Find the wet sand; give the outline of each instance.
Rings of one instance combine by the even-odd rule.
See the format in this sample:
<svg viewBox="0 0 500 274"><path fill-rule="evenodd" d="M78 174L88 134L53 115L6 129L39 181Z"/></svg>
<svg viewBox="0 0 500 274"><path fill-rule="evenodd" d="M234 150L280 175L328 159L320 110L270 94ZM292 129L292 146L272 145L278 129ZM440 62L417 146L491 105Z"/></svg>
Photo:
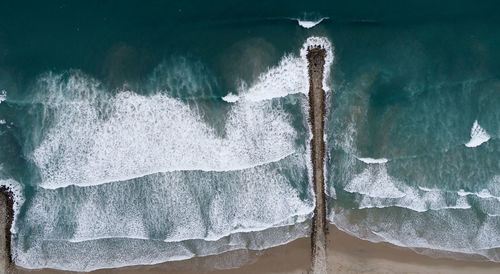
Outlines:
<svg viewBox="0 0 500 274"><path fill-rule="evenodd" d="M436 259L418 254L409 249L398 247L385 243L373 243L355 238L341 231L330 225L327 237L327 253L328 273L440 273L445 274L500 273L500 263L487 262L459 261L451 259ZM285 245L276 247L263 251L240 251L228 252L224 254L175 262L166 263L150 266L138 266L113 269L98 270L90 273L95 274L154 274L165 273L188 274L202 273L223 274L278 273L282 274L289 273L307 273L310 267L311 258L310 245L310 238L302 238ZM31 273L48 274L69 273L64 271L44 270L28 271L19 269L18 273ZM223 269L231 266L235 268Z"/></svg>

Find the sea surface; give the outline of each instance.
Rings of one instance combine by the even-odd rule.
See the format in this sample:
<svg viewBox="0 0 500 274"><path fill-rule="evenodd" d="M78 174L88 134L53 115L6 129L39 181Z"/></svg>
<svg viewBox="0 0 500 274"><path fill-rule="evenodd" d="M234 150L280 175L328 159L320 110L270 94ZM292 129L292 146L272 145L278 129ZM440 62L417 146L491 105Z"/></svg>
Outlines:
<svg viewBox="0 0 500 274"><path fill-rule="evenodd" d="M500 20L497 1L377 1L330 1L310 3L290 1L260 3L253 1L118 1L26 1L22 3L0 2L0 184L10 186L16 198L12 248L15 264L28 269L47 268L81 271L141 264L152 264L243 249L261 250L309 236L314 204L309 140L307 63L303 54L307 45L321 45L329 51L323 88L327 91L326 142L326 191L328 195L328 220L340 229L363 239L408 247L427 255L500 262Z"/></svg>

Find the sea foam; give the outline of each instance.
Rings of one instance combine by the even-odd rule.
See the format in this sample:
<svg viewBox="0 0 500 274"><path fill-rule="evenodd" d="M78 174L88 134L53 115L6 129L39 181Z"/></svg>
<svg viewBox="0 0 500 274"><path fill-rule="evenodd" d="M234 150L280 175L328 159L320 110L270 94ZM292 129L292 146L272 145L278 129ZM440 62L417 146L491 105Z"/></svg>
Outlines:
<svg viewBox="0 0 500 274"><path fill-rule="evenodd" d="M329 19L328 17L324 17L319 19L315 21L306 20L296 19L295 19L301 27L308 29L312 28L317 25L321 23L323 21Z"/></svg>
<svg viewBox="0 0 500 274"><path fill-rule="evenodd" d="M417 212L406 209L376 209L364 210L363 219L351 218L358 210L335 208L335 214L331 213L328 218L340 229L359 238L375 242L388 242L398 246L409 247L420 253L446 257L478 259L478 255L483 260L500 261L497 250L500 246L500 238L490 236L500 234L500 217L487 216L480 221L475 218L470 218L473 213L472 209L465 209L461 210L449 209L435 211Z"/></svg>
<svg viewBox="0 0 500 274"><path fill-rule="evenodd" d="M270 101L256 102L247 102L234 105L229 112L225 127L226 136L220 136L203 120L201 115L182 102L163 94L147 96L139 95L129 91L120 92L114 96L104 96L100 83L81 74L77 73L64 80L60 75L47 75L41 79L49 97L42 99L48 110L53 111L56 122L33 153L32 158L40 170L42 178L41 186L45 188L56 188L71 185L87 186L118 181L123 181L159 172L182 170L226 171L244 169L280 160L295 152L294 143L296 136L295 130L291 126L287 114ZM69 99L62 91L72 94Z"/></svg>
<svg viewBox="0 0 500 274"><path fill-rule="evenodd" d="M1 90L0 93L0 103L1 103L6 100L7 96L7 92L5 90Z"/></svg>
<svg viewBox="0 0 500 274"><path fill-rule="evenodd" d="M227 102L232 103L237 102L239 99L240 98L236 95L232 93L228 93L226 96L222 97L223 100Z"/></svg>
<svg viewBox="0 0 500 274"><path fill-rule="evenodd" d="M475 120L471 129L470 138L469 142L468 142L464 145L467 147L476 147L488 141L491 137L479 124L477 120Z"/></svg>
<svg viewBox="0 0 500 274"><path fill-rule="evenodd" d="M252 86L238 92L238 100L233 96L221 98L226 102L232 101L223 115L221 131L208 122L209 117L197 110L203 102L190 104L176 99L156 87L151 95L140 95L132 90L111 92L99 81L78 71L59 74L48 73L41 77L35 88L46 92L33 100L37 106L42 105L44 126L31 157L38 168L42 181L23 216L25 225L13 245L17 265L32 269L47 267L79 271L138 264L149 264L215 254L236 249L262 249L289 242L309 234L309 221L314 208L314 198L309 178L312 174L308 144L301 144L296 132L304 130L291 127L292 119L284 108L280 100L272 99L294 93L297 87L307 87L308 82L286 86L298 74L275 71L271 68ZM299 102L304 112L307 99L291 97ZM281 81L280 85L269 85L270 80ZM281 95L262 98L266 93ZM307 72L307 67L302 66L300 73ZM285 92L276 89L285 85ZM307 121L304 117L303 126L307 129ZM291 60L284 56L283 63ZM256 99L251 101L253 91Z"/></svg>
<svg viewBox="0 0 500 274"><path fill-rule="evenodd" d="M214 254L238 248L262 249L287 242L304 235L294 230L268 238L267 232L305 222L311 215L314 207L313 198L306 190L306 197L291 185L287 176L292 176L295 182L307 182L307 174L303 154L295 154L278 162L243 170L220 172L208 171L179 171L155 174L131 180L124 184L120 182L84 187L73 186L57 189L40 189L33 198L23 220L25 224L16 245L16 264L28 268L51 267L81 271L88 271L98 268L138 264L148 264ZM102 253L106 250L111 254L121 253L116 245L125 245L128 253L141 259L122 260L118 257L110 258ZM67 250L80 249L76 254L89 253L93 256L69 256ZM21 248L25 236L33 243L27 248ZM256 236L237 236L249 232ZM282 170L290 170L290 174L285 176ZM152 259L142 255L152 253ZM108 243L115 243L111 249ZM94 252L102 255L94 257Z"/></svg>
<svg viewBox="0 0 500 274"><path fill-rule="evenodd" d="M271 68L267 71L259 75L257 81L244 91L240 91L241 96L244 100L253 101L260 101L280 97L284 97L290 94L302 93L307 96L309 89L307 51L310 46L320 46L326 50L323 81L323 89L326 91L330 90L329 84L330 68L333 61L333 48L329 40L324 37L309 37L304 43L301 48L299 57L291 54L285 55L277 66Z"/></svg>
<svg viewBox="0 0 500 274"><path fill-rule="evenodd" d="M368 167L361 173L355 176L352 181L347 184L344 189L349 192L353 192L362 194L368 196L378 198L400 198L405 196L406 194L399 190L396 186L396 184L402 184L394 181L394 179L389 176L385 167Z"/></svg>
<svg viewBox="0 0 500 274"><path fill-rule="evenodd" d="M410 186L388 174L387 167L384 163L377 165L370 165L359 174L355 175L353 179L344 187L344 190L353 193L361 194L354 199L359 203L359 208L382 208L395 206L410 209L419 212L424 212L430 210L455 209L468 209L472 207L465 198L455 192L445 191L420 187L416 187Z"/></svg>
<svg viewBox="0 0 500 274"><path fill-rule="evenodd" d="M365 163L370 164L378 164L387 163L388 161L388 159L384 158L365 158L357 157L357 159Z"/></svg>

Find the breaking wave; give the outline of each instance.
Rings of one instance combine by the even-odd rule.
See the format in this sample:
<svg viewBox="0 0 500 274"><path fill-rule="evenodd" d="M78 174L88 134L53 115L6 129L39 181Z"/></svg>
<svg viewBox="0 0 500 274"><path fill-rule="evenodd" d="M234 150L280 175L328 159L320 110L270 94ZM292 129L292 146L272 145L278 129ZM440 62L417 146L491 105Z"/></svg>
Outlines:
<svg viewBox="0 0 500 274"><path fill-rule="evenodd" d="M81 188L74 186L56 189L39 189L24 217L25 224L16 243L16 263L27 268L51 267L70 270L87 271L99 268L152 263L213 254L241 248L262 249L304 236L305 232L296 231L295 225L310 219L314 204L307 187L296 189L290 184L289 178L308 186L308 175L303 154L294 154L278 162L243 170L222 172L180 171L154 174L130 180L125 184L118 182ZM277 237L265 238L273 230L291 230ZM28 232L32 242L29 249L20 248ZM129 260L110 259L117 254L122 254L122 250L127 250ZM125 248L121 249L106 247L110 242ZM71 223L71 229L64 229L63 223ZM249 232L256 233L254 238L244 234ZM91 256L76 256L87 251ZM149 259L143 254L158 254ZM74 254L67 252L75 249L81 250ZM147 249L153 247L148 253L142 253Z"/></svg>
<svg viewBox="0 0 500 274"><path fill-rule="evenodd" d="M1 103L6 100L7 96L7 94L5 90L1 90L0 93L0 103Z"/></svg>
<svg viewBox="0 0 500 274"><path fill-rule="evenodd" d="M380 208L396 206L410 209L419 212L424 212L429 210L454 209L468 209L472 207L463 196L456 192L448 192L439 190L420 187L417 188L409 186L402 182L392 177L388 174L386 166L382 164L375 166L369 166L361 173L356 175L344 188L344 190L353 193L362 194L356 197L360 209L367 208Z"/></svg>
<svg viewBox="0 0 500 274"><path fill-rule="evenodd" d="M159 172L183 170L226 171L244 169L280 160L295 152L294 143L296 135L285 112L274 106L272 102L260 102L237 104L229 111L225 126L225 136L220 136L203 119L201 115L184 103L165 94L157 94L149 96L139 95L130 91L122 91L113 96L107 96L99 82L79 73L74 73L69 76L49 74L41 78L38 86L45 89L46 98L39 99L53 115L48 118L55 119L53 127L49 129L47 134L33 153L33 160L39 168L42 178L41 186L45 188L56 188L71 185L87 186L118 181L123 181Z"/></svg>
<svg viewBox="0 0 500 274"><path fill-rule="evenodd" d="M330 216L330 221L340 229L359 238L375 242L388 242L399 246L408 247L422 254L440 257L496 261L500 262L500 239L491 235L500 235L500 217L487 215L481 220L469 217L474 215L473 209L454 209L434 210L423 212L418 212L402 208L353 210L336 208ZM357 214L364 214L362 219L356 218Z"/></svg>
<svg viewBox="0 0 500 274"><path fill-rule="evenodd" d="M231 103L237 102L239 99L240 98L236 95L232 93L229 93L229 94L221 98L225 101Z"/></svg>
<svg viewBox="0 0 500 274"><path fill-rule="evenodd" d="M309 225L314 206L314 198L309 178L312 174L307 140L310 134L307 122L307 99L291 95L284 103L277 96L258 100L249 100L243 96L256 91L251 87L236 95L230 93L220 101L220 96L205 105L203 100L186 102L181 94L172 97L167 91L156 88L146 95L130 89L110 91L99 81L79 71L70 71L62 74L47 73L41 76L35 86L37 96L32 101L34 110L40 111L42 125L33 139L33 151L29 154L39 173L41 180L23 215L23 225L13 243L13 252L17 265L30 269L47 268L81 271L140 264L150 264L216 254L238 249L263 249L289 242L309 234ZM280 94L271 86L257 82L253 85L267 90L269 94ZM282 86L294 79L295 73L274 80L282 81ZM189 86L199 86L194 77ZM261 81L271 81L262 76Z"/></svg>
<svg viewBox="0 0 500 274"><path fill-rule="evenodd" d="M314 21L308 20L295 19L301 27L308 29L312 28L319 24L323 21L329 19L328 17L324 17Z"/></svg>
<svg viewBox="0 0 500 274"><path fill-rule="evenodd" d="M387 163L388 161L388 159L384 158L365 158L357 157L357 159L365 163L370 164L376 164Z"/></svg>
<svg viewBox="0 0 500 274"><path fill-rule="evenodd" d="M368 73L356 78L356 82L335 93L333 114L329 119L330 154L334 155L328 166L332 175L328 178L328 190L336 196L330 196L328 219L340 229L357 237L376 242L387 242L412 249L423 254L456 258L500 261L500 199L499 169L494 154L499 143L495 141L483 149L469 149L463 146L462 130L456 130L452 127L471 116L480 116L492 130L496 127L494 116L462 113L460 109L439 109L439 105L449 105L456 99L446 93L434 93L424 98L411 97L408 102L411 106L401 105L401 109L395 109L392 103L383 106L373 98L377 90L375 73ZM475 121L471 131L471 141L466 145L477 146L490 139L488 133ZM417 109L424 114L414 118ZM442 117L438 122L432 121L437 116Z"/></svg>
<svg viewBox="0 0 500 274"><path fill-rule="evenodd" d="M491 137L479 124L477 120L475 120L471 129L470 138L469 142L468 142L464 145L467 147L476 147L488 141Z"/></svg>
<svg viewBox="0 0 500 274"><path fill-rule="evenodd" d="M324 37L309 37L302 46L299 57L290 54L283 57L278 65L259 75L258 80L246 90L240 92L240 97L245 100L250 101L257 101L268 100L273 98L284 97L290 94L294 94L301 93L307 96L309 89L307 53L307 49L311 46L320 46L326 50L326 52L323 81L323 89L326 91L330 90L329 82L330 72L330 68L333 61L333 48L329 40Z"/></svg>

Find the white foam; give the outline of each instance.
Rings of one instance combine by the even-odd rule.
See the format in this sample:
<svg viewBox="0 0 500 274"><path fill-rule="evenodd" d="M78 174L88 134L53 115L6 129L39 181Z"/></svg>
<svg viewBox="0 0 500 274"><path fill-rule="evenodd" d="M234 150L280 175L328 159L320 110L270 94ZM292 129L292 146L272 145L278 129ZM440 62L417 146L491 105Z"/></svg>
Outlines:
<svg viewBox="0 0 500 274"><path fill-rule="evenodd" d="M459 197L455 198L454 203L446 200L445 194L439 191L425 191L422 193L410 187L406 187L403 192L405 196L400 198L382 199L370 197L362 197L358 204L360 204L359 208L383 208L395 206L410 209L417 212L425 212L430 210L459 209L470 209L471 206L464 197Z"/></svg>
<svg viewBox="0 0 500 274"><path fill-rule="evenodd" d="M461 196L466 196L471 195L476 196L483 199L495 199L499 201L500 201L500 197L492 195L488 189L483 189L479 192L467 192L462 189L461 189L456 193Z"/></svg>
<svg viewBox="0 0 500 274"><path fill-rule="evenodd" d="M227 102L232 103L237 102L239 99L240 98L236 95L232 93L227 94L226 96L222 97L223 100Z"/></svg>
<svg viewBox="0 0 500 274"><path fill-rule="evenodd" d="M50 96L43 101L48 107L56 112L54 125L31 156L40 170L42 181L41 186L45 188L57 188L70 185L87 186L131 179L154 173L181 170L225 171L245 169L280 160L295 152L294 142L296 133L284 111L268 102L249 102L235 104L229 112L225 127L226 137L220 137L203 120L201 116L183 103L164 94L145 96L126 91L109 98L101 98L100 83L81 74L74 74L64 81L59 75L47 75L40 80L47 89L44 93ZM67 98L65 94L71 94L71 98Z"/></svg>
<svg viewBox="0 0 500 274"><path fill-rule="evenodd" d="M447 251L473 255L479 254L493 261L500 261L495 250L488 250L500 247L500 238L491 236L500 234L500 218L488 216L481 221L462 215L458 215L456 210L432 211L425 213L406 211L397 211L385 212L377 211L367 211L362 220L353 222L353 219L358 220L358 218L350 218L351 214L356 214L356 210L338 209L337 214L331 215L331 221L340 229L354 236L374 242L388 242L402 247L432 249L436 251ZM397 220L393 222L387 222L388 218ZM440 229L429 229L431 227Z"/></svg>
<svg viewBox="0 0 500 274"><path fill-rule="evenodd" d="M370 164L380 164L387 163L388 161L388 159L384 158L365 158L355 157L359 160L365 163Z"/></svg>
<svg viewBox="0 0 500 274"><path fill-rule="evenodd" d="M283 165L300 169L302 158L295 154L281 163L257 167L240 171L224 172L179 172L159 173L132 180L124 184L119 182L83 188L65 188L65 196L56 190L39 190L26 214L27 224L35 224L40 228L44 228L43 233L40 237L78 242L108 238L149 239L148 231L163 234L163 238L154 238L166 242L174 242L197 239L214 241L233 233L259 231L278 226L294 224L295 220L304 221L311 213L314 205L311 198L304 201L299 197L298 191L291 186L286 177L280 173L278 167ZM70 218L77 227L75 233L63 233L58 228L65 218ZM206 215L210 218L204 221Z"/></svg>
<svg viewBox="0 0 500 274"><path fill-rule="evenodd" d="M299 25L304 28L308 29L312 28L317 25L321 23L324 20L330 19L328 17L324 17L320 19L315 21L304 20L296 19Z"/></svg>
<svg viewBox="0 0 500 274"><path fill-rule="evenodd" d="M472 127L471 132L470 134L471 138L469 142L464 145L467 147L476 147L486 142L491 138L489 134L480 126L477 120L475 120Z"/></svg>
<svg viewBox="0 0 500 274"><path fill-rule="evenodd" d="M279 65L271 68L267 71L259 76L255 84L249 87L247 91L240 91L244 99L250 101L256 101L267 100L279 97L284 97L290 94L302 93L307 94L309 90L309 84L307 70L307 62L290 54L281 59Z"/></svg>
<svg viewBox="0 0 500 274"><path fill-rule="evenodd" d="M436 189L430 189L421 187L415 188L407 185L390 176L384 163L380 165L370 165L359 174L355 176L353 180L346 185L343 189L349 192L362 194L362 196L357 198L359 203L359 208L382 208L396 206L410 209L419 212L424 212L430 210L455 209L469 209L471 206L466 199L455 194L456 197L446 197L447 193Z"/></svg>
<svg viewBox="0 0 500 274"><path fill-rule="evenodd" d="M7 92L5 90L1 90L0 93L0 103L1 103L6 100L7 96Z"/></svg>
<svg viewBox="0 0 500 274"><path fill-rule="evenodd" d="M324 68L323 85L323 89L326 91L330 90L329 84L330 69L333 59L333 49L329 40L324 37L309 37L303 45L300 51L300 57L289 54L283 57L278 65L259 75L257 81L247 89L244 85L240 92L242 99L250 101L257 101L268 100L273 98L284 97L290 94L294 94L301 93L307 95L309 91L307 51L309 47L316 46L320 46L326 50L325 64Z"/></svg>
<svg viewBox="0 0 500 274"><path fill-rule="evenodd" d="M257 232L264 233L268 229L298 224L309 219L314 208L313 197L301 198L299 191L292 186L287 176L282 173L282 169L291 170L293 178L299 181L306 180L304 155L295 154L280 162L238 171L224 172L204 172L196 171L159 173L132 180L124 184L119 182L89 187L72 187L55 190L39 189L26 212L24 230L19 239L29 238L31 242L43 242L39 245L33 244L27 249L22 247L22 242L16 242L16 263L24 267L38 268L50 265L62 269L87 270L118 265L145 264L151 259L142 256L145 250L161 256L156 263L160 262L224 252L233 247L260 249L286 242L297 237L298 233L259 236ZM132 243L126 250L132 254L139 254L140 261L133 260L121 262L120 257L90 258L86 256L75 256L73 260L61 261L59 257L73 248L94 254L96 240L111 240ZM187 257L178 257L185 252L175 251L176 245L183 245L183 240L189 240ZM240 243L238 233L252 232L252 237ZM120 248L112 248L104 243L104 247L112 254L120 252ZM41 252L42 245L45 251L49 246L66 247L52 249L52 253ZM162 246L163 252L156 252L157 247L149 248L152 242L154 246ZM68 222L75 227L74 231L64 228ZM30 227L37 227L34 235ZM134 241L138 239L149 239L146 241Z"/></svg>
<svg viewBox="0 0 500 274"><path fill-rule="evenodd" d="M355 176L344 188L344 190L354 193L359 193L370 197L379 198L400 198L405 196L406 194L399 190L396 184L400 185L403 183L398 182L388 175L387 171L385 167L383 168L374 166L370 166L361 173Z"/></svg>
<svg viewBox="0 0 500 274"><path fill-rule="evenodd" d="M427 192L438 192L442 190L435 188L429 188L418 186L419 189Z"/></svg>
<svg viewBox="0 0 500 274"><path fill-rule="evenodd" d="M6 124L6 121L4 119L0 119L0 125Z"/></svg>
<svg viewBox="0 0 500 274"><path fill-rule="evenodd" d="M65 241L38 240L30 241L29 246L22 238L15 241L18 246L28 245L29 249L20 248L12 250L17 265L29 269L51 268L55 269L77 271L91 271L99 269L105 269L136 265L153 265L168 261L177 261L197 257L221 254L215 264L217 269L223 269L232 268L232 263L236 260L241 260L243 253L229 254L224 252L241 249L244 254L247 250L261 250L290 242L298 238L307 237L310 228L308 221L291 226L278 227L258 232L233 234L216 242L195 240L188 242L182 242L166 243L158 241L146 241L138 239L106 239L74 243ZM230 261L230 266L221 266L220 258ZM204 266L193 265L193 269ZM109 249L111 244L113 248Z"/></svg>

